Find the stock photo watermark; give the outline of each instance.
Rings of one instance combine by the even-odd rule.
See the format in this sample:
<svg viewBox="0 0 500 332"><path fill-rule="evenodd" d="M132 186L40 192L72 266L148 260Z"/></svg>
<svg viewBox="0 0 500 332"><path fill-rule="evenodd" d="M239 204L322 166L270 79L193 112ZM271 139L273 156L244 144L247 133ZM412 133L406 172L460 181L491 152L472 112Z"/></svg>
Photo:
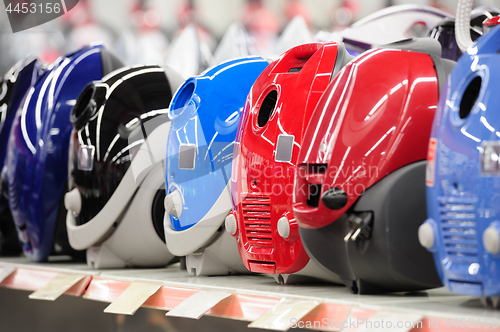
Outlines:
<svg viewBox="0 0 500 332"><path fill-rule="evenodd" d="M360 328L373 329L387 329L396 328L400 329L404 328L411 329L423 327L423 321L411 321L378 319L350 318L343 321L331 319L326 317L319 321L301 321L294 318L290 320L290 328L322 329L336 329L340 330L345 329L356 329Z"/></svg>
<svg viewBox="0 0 500 332"><path fill-rule="evenodd" d="M349 318L342 321L325 317L321 320L313 321L304 321L293 318L290 321L290 328L321 329L333 329L337 330L350 329L354 330L359 328L388 330L393 329L423 329L424 327L428 329L441 329L445 328L456 329L476 329L478 328L496 330L500 327L500 320L497 318L452 318L446 319L430 318L423 320L404 320L376 318Z"/></svg>

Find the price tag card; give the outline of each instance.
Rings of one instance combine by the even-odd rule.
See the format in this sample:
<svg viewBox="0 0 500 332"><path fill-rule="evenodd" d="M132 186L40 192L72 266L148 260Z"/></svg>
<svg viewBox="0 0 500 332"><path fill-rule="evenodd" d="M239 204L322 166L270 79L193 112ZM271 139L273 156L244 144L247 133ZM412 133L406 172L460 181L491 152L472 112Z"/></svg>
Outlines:
<svg viewBox="0 0 500 332"><path fill-rule="evenodd" d="M253 328L257 328L284 331L288 330L292 325L301 319L307 314L321 303L319 300L284 298L272 308L265 313L258 319L250 324L248 327Z"/></svg>
<svg viewBox="0 0 500 332"><path fill-rule="evenodd" d="M34 292L29 295L30 299L44 300L53 301L63 294L86 276L83 274L76 274L60 273L46 284L46 285Z"/></svg>
<svg viewBox="0 0 500 332"><path fill-rule="evenodd" d="M230 296L232 293L228 291L210 290L200 290L188 298L166 314L166 316L182 317L187 318L199 319L206 312L216 305L222 300Z"/></svg>
<svg viewBox="0 0 500 332"><path fill-rule="evenodd" d="M0 267L0 283L1 283L8 277L16 270L16 267L5 266L1 266L3 267Z"/></svg>
<svg viewBox="0 0 500 332"><path fill-rule="evenodd" d="M155 293L159 290L162 285L161 283L146 282L140 281L133 281L125 291L118 296L118 298L107 307L105 308L104 312L109 313L119 314L132 315Z"/></svg>

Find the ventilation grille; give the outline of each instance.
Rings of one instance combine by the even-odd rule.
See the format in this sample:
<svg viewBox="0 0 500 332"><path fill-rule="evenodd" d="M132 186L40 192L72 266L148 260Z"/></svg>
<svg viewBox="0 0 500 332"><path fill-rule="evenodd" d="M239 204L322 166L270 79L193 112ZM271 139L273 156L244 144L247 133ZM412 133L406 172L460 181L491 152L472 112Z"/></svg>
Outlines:
<svg viewBox="0 0 500 332"><path fill-rule="evenodd" d="M273 247L272 238L271 215L271 203L270 198L265 196L248 194L248 195L242 202L243 218L245 226L246 236L250 245L266 247Z"/></svg>
<svg viewBox="0 0 500 332"><path fill-rule="evenodd" d="M474 198L439 197L440 225L443 239L444 249L448 257L452 260L458 262L471 262L477 260L478 252L478 236L476 226L476 220L475 205L478 199Z"/></svg>

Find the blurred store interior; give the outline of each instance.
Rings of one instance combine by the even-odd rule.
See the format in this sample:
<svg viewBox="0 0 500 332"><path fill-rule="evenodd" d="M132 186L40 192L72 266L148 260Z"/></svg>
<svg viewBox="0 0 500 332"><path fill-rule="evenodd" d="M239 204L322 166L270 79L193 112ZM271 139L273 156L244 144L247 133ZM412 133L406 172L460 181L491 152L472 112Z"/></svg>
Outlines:
<svg viewBox="0 0 500 332"><path fill-rule="evenodd" d="M320 30L332 32L341 30L364 17L382 8L394 5L411 4L433 6L451 14L455 12L457 2L453 0L105 0L80 0L76 7L66 14L39 26L15 33L12 32L3 1L0 5L0 72L4 72L16 62L29 54L35 55L47 63L51 63L61 55L75 50L85 44L95 42L102 42L107 47L112 49L126 64L152 63L163 64L168 54L171 43L187 25L194 24L198 37L209 55L213 53L229 25L236 22L242 23L250 35L260 55L267 55L270 45L274 45L280 34L293 17L299 15L303 17L313 37ZM500 0L476 0L474 6L483 5L500 7ZM20 20L30 18L17 15Z"/></svg>

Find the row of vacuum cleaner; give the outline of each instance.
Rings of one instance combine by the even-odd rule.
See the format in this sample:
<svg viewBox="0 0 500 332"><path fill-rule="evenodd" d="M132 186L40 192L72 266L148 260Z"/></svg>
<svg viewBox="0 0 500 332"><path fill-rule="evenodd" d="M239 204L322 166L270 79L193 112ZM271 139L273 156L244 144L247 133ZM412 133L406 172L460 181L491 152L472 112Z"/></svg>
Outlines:
<svg viewBox="0 0 500 332"><path fill-rule="evenodd" d="M356 57L349 53L349 45L364 43L316 42L293 47L271 62L260 57L244 57L221 63L186 81L174 69L155 65L127 67L101 46L88 46L47 66L32 58L20 62L4 76L0 98L1 128L0 160L5 160L2 175L2 191L9 207L3 209L2 227L8 228L7 214L11 213L24 253L33 261L44 261L52 254L86 255L87 263L93 268L151 267L168 265L179 257L190 275L218 275L255 272L273 275L279 283L298 283L310 278L345 284L352 293L415 291L446 285L453 292L478 296L496 306L500 292L500 223L499 217L500 151L500 118L496 113L494 70L498 67L500 33L498 13L487 11L474 18L484 30L471 23L472 1L460 1L455 28L448 21L434 28L429 38L407 39L366 50Z"/></svg>

